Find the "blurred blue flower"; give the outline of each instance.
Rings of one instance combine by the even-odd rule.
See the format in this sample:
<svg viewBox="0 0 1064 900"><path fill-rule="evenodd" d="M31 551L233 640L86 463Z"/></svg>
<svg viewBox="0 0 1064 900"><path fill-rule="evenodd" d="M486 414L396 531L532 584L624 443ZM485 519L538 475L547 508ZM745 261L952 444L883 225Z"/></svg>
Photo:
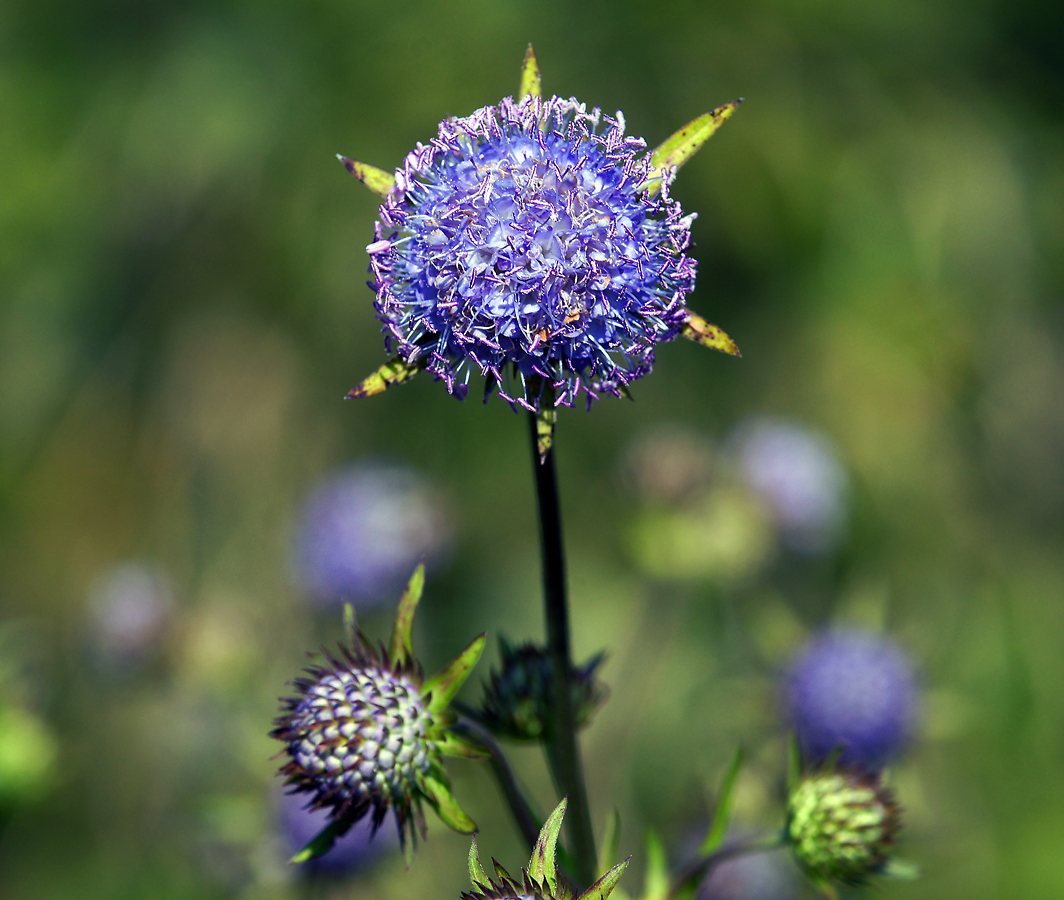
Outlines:
<svg viewBox="0 0 1064 900"><path fill-rule="evenodd" d="M784 545L799 553L817 555L831 550L841 536L847 517L848 476L831 443L824 437L799 424L772 418L755 418L739 425L729 441L737 451L740 468L747 483L771 508Z"/></svg>
<svg viewBox="0 0 1064 900"><path fill-rule="evenodd" d="M393 597L420 560L430 566L440 560L450 542L450 523L439 498L424 479L411 469L364 462L327 475L311 492L305 504L296 534L296 568L300 584L314 599L328 603L346 600L360 607L370 607Z"/></svg>
<svg viewBox="0 0 1064 900"><path fill-rule="evenodd" d="M702 883L695 900L792 900L798 896L798 880L788 858L781 852L759 853L734 858L717 865Z"/></svg>
<svg viewBox="0 0 1064 900"><path fill-rule="evenodd" d="M839 629L825 633L813 639L805 648L785 678L785 692L787 712L807 761L815 764L825 761L838 749L840 765L874 772L903 748L911 734L918 700L913 670L905 654L893 641L871 632Z"/></svg>
<svg viewBox="0 0 1064 900"><path fill-rule="evenodd" d="M443 120L437 138L409 153L382 205L374 242L369 247L378 316L384 323L389 348L408 362L419 360L456 395L464 398L472 372L484 373L506 401L537 410L545 389L556 393L549 404L570 405L583 393L589 405L601 392L620 396L627 385L650 371L655 343L676 338L691 315L683 303L695 280L695 261L686 255L692 220L667 193L670 174L656 176L644 140L626 136L623 114L612 118L573 99L506 98L467 117Z"/></svg>
<svg viewBox="0 0 1064 900"><path fill-rule="evenodd" d="M399 842L393 814L389 814L379 828L374 832L372 817L366 817L356 822L346 834L338 838L326 854L303 863L300 871L314 872L332 876L340 876L368 867L385 853L397 849ZM309 801L305 794L281 794L279 804L278 819L287 859L298 852L331 821L327 809L307 809Z"/></svg>
<svg viewBox="0 0 1064 900"><path fill-rule="evenodd" d="M89 651L92 664L101 674L118 677L131 674L148 663L158 650L173 611L174 599L173 583L167 572L158 565L142 561L126 561L116 566L99 578L89 592Z"/></svg>

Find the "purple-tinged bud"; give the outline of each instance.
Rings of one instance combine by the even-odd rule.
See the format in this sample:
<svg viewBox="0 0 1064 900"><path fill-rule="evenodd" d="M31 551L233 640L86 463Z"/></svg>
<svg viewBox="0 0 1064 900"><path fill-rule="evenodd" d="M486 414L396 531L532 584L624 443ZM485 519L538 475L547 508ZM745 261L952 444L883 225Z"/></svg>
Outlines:
<svg viewBox="0 0 1064 900"><path fill-rule="evenodd" d="M838 765L875 771L903 749L912 732L917 703L917 689L912 669L907 657L893 641L873 633L854 630L834 630L818 636L807 645L788 673L784 687L787 713L807 762L818 765L838 753Z"/></svg>
<svg viewBox="0 0 1064 900"><path fill-rule="evenodd" d="M301 585L319 602L347 600L360 609L375 606L393 596L419 560L431 565L443 556L450 541L450 524L440 499L420 475L407 468L364 463L330 473L313 489L305 505L296 535L296 570Z"/></svg>

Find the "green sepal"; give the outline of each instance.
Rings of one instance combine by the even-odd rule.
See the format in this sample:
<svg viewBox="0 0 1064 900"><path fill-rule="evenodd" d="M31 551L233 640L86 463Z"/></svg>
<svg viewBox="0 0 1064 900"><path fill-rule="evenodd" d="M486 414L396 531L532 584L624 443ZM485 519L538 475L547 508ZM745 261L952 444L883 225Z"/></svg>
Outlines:
<svg viewBox="0 0 1064 900"><path fill-rule="evenodd" d="M514 880L503 866L494 858L492 858L493 865L497 878L504 882L508 881L513 882Z"/></svg>
<svg viewBox="0 0 1064 900"><path fill-rule="evenodd" d="M427 704L427 711L435 716L440 714L446 709L477 662L483 650L487 634L481 634L457 657L435 676L423 684L421 691L423 697L431 694Z"/></svg>
<svg viewBox="0 0 1064 900"><path fill-rule="evenodd" d="M527 96L541 97L541 76L536 57L531 42L526 52L521 73L518 97L518 101Z"/></svg>
<svg viewBox="0 0 1064 900"><path fill-rule="evenodd" d="M394 175L375 167L345 157L338 153L337 156L349 173L371 190L381 196L386 196L395 183Z"/></svg>
<svg viewBox="0 0 1064 900"><path fill-rule="evenodd" d="M423 591L425 579L425 567L423 563L416 567L401 598L398 608L389 647L389 657L395 665L403 664L413 655L411 634L415 612Z"/></svg>
<svg viewBox="0 0 1064 900"><path fill-rule="evenodd" d="M490 880L487 875L480 861L478 849L475 834L472 839L471 845L468 857L468 864L470 880L475 887L479 887L488 888Z"/></svg>
<svg viewBox="0 0 1064 900"><path fill-rule="evenodd" d="M719 327L707 321L700 316L688 310L688 318L681 328L680 335L699 344L737 357L742 356L735 342Z"/></svg>
<svg viewBox="0 0 1064 900"><path fill-rule="evenodd" d="M290 864L300 864L319 857L328 852L332 847L335 841L344 835L354 824L354 819L341 818L329 823L298 851L290 860Z"/></svg>
<svg viewBox="0 0 1064 900"><path fill-rule="evenodd" d="M730 814L733 793L744 758L744 749L740 746L736 749L725 770L717 796L715 809L711 823L705 838L700 848L700 853L704 855L710 854L717 850L723 842L725 836Z"/></svg>
<svg viewBox="0 0 1064 900"><path fill-rule="evenodd" d="M400 357L396 357L383 365L354 388L346 395L344 399L357 399L371 396L381 393L391 386L403 383L411 378L421 370L423 366L421 362L407 362Z"/></svg>
<svg viewBox="0 0 1064 900"><path fill-rule="evenodd" d="M555 856L557 843L567 805L567 798L563 798L550 815L542 828L532 853L527 871L530 878L539 885L547 884L551 897L556 896L558 891L558 870Z"/></svg>
<svg viewBox="0 0 1064 900"><path fill-rule="evenodd" d="M734 112L742 101L741 99L723 105L691 121L676 132L654 150L651 155L652 171L642 186L650 196L661 190L664 169L668 167L679 168L692 157Z"/></svg>
<svg viewBox="0 0 1064 900"><path fill-rule="evenodd" d="M606 822L598 857L598 874L602 875L615 865L618 851L621 828L621 820L619 812L615 807Z"/></svg>
<svg viewBox="0 0 1064 900"><path fill-rule="evenodd" d="M647 856L643 900L664 900L668 895L670 886L665 849L660 837L653 829L648 829L646 833L646 852Z"/></svg>
<svg viewBox="0 0 1064 900"><path fill-rule="evenodd" d="M579 896L578 900L606 900L614 889L619 879L626 869L630 861L631 856L609 870L585 891Z"/></svg>
<svg viewBox="0 0 1064 900"><path fill-rule="evenodd" d="M446 730L434 741L436 749L443 755L448 756L462 757L470 759L481 759L491 757L491 752L478 744L450 730Z"/></svg>
<svg viewBox="0 0 1064 900"><path fill-rule="evenodd" d="M471 834L477 830L477 826L469 816L462 810L447 784L430 774L424 774L420 780L419 785L432 804L440 819L451 829L463 834Z"/></svg>

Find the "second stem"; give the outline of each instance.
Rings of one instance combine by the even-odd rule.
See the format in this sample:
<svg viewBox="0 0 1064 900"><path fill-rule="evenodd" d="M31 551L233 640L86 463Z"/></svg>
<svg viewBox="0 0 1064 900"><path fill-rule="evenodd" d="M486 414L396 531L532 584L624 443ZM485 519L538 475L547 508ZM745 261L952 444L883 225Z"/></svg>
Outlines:
<svg viewBox="0 0 1064 900"><path fill-rule="evenodd" d="M530 412L529 421L540 528L547 642L552 666L552 711L547 738L547 758L557 789L568 797L566 826L579 889L585 889L596 879L597 857L586 786L577 738L577 729L572 701L572 660L563 541L553 450L541 462L538 449L536 416Z"/></svg>

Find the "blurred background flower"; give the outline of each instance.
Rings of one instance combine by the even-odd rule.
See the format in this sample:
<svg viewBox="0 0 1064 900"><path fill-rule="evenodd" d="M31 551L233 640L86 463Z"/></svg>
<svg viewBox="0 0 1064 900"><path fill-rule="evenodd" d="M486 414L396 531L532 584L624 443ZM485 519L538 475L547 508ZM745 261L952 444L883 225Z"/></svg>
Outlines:
<svg viewBox="0 0 1064 900"><path fill-rule="evenodd" d="M332 472L319 482L305 502L296 537L296 562L300 584L316 601L336 605L344 599L359 607L369 607L396 598L419 561L435 567L448 549L451 538L451 523L439 496L420 475L411 469L381 464L365 463Z"/></svg>
<svg viewBox="0 0 1064 900"><path fill-rule="evenodd" d="M715 867L698 889L697 900L796 900L800 895L800 884L795 868L783 850L743 856L728 860Z"/></svg>

